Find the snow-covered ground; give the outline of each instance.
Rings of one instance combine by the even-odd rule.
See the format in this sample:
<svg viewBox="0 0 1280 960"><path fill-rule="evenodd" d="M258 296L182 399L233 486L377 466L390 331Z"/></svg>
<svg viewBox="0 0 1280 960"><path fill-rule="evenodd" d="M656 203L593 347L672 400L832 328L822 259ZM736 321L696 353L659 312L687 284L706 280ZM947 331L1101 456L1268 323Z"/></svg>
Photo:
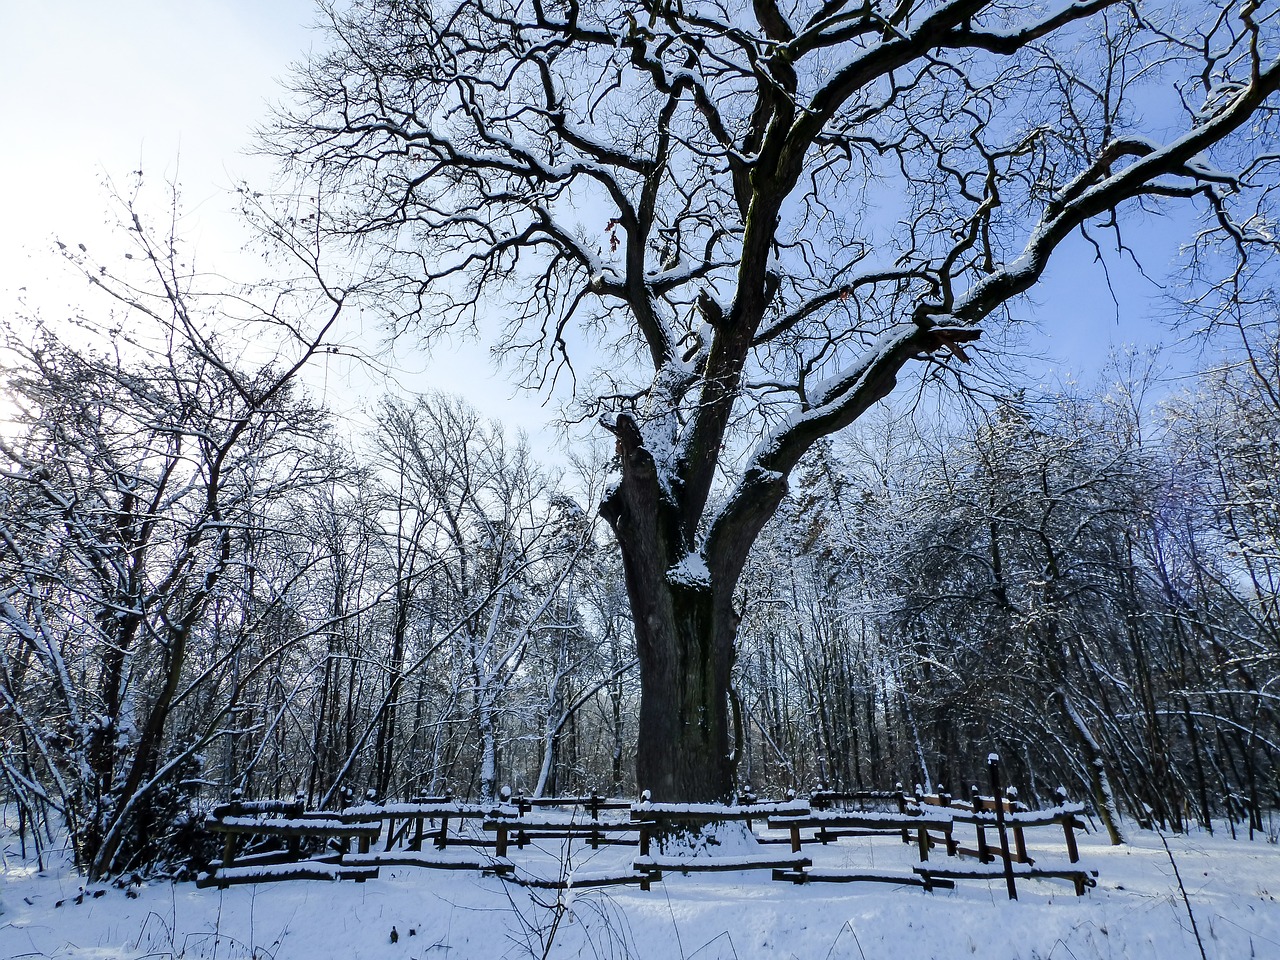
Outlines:
<svg viewBox="0 0 1280 960"><path fill-rule="evenodd" d="M648 893L631 886L576 891L569 899L468 872L383 867L380 878L363 883L299 881L199 890L192 884L153 883L134 890L136 899L113 887L94 888L78 901L83 881L65 866L40 873L18 859L16 839L5 836L0 887L0 958L199 958L203 960L445 960L534 957L624 958L858 960L976 957L985 960L1081 960L1088 958L1176 960L1201 956L1173 868L1159 836L1130 827L1131 844L1112 849L1098 833L1081 838L1082 858L1099 872L1098 886L1078 899L1067 881L1021 880L1019 902L1007 901L1003 880L959 882L953 892L865 883L793 885L771 881L768 871L669 875ZM1253 842L1197 833L1168 838L1208 960L1280 959L1280 847L1261 837ZM816 867L910 871L914 849L890 838L847 838L826 847L805 845ZM634 847L592 852L574 847L572 868L581 874L618 869L634 854ZM557 871L552 851L523 851L511 856L528 873ZM1043 854L1059 856L1050 833L1044 836ZM785 845L765 849L783 855Z"/></svg>

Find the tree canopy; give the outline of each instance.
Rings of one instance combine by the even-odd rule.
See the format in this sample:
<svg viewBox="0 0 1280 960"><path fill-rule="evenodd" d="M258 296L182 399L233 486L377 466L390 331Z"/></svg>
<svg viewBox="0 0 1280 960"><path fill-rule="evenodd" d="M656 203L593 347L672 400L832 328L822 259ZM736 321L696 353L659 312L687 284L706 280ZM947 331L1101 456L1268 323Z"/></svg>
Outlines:
<svg viewBox="0 0 1280 960"><path fill-rule="evenodd" d="M727 702L737 620L732 596L751 545L786 493L788 476L816 441L852 423L895 388L899 374L916 360L947 365L1042 277L1051 255L1072 233L1120 229L1124 212L1192 202L1208 232L1241 248L1263 241L1273 181L1274 93L1280 84L1275 15L1257 4L1084 1L1030 5L972 0L941 2L544 2L540 0L364 0L325 8L332 43L298 72L302 106L279 121L272 142L319 187L322 231L352 243L396 319L430 331L462 323L496 330L499 349L519 359L532 387L574 372L584 343L607 356L606 368L576 381L581 400L617 438L622 477L604 504L624 556L643 673L639 778L659 796L710 799L732 789ZM726 464L726 449L747 451Z"/></svg>

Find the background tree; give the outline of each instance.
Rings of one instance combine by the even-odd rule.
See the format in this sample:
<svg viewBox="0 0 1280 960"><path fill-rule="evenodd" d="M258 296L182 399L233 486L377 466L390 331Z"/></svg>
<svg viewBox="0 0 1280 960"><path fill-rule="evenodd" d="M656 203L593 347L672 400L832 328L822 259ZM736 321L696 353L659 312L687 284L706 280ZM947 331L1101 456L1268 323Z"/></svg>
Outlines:
<svg viewBox="0 0 1280 960"><path fill-rule="evenodd" d="M1117 838L1121 814L1176 830L1192 819L1212 829L1215 816L1262 826L1257 814L1277 795L1274 647L1264 620L1270 598L1245 572L1266 556L1265 526L1249 541L1254 557L1226 533L1224 503L1264 522L1275 504L1246 494L1270 455L1271 428L1233 406L1255 393L1250 365L1233 349L1231 366L1213 368L1183 396L1151 404L1152 374L1125 361L1097 393L1066 392L1002 402L921 436L900 420L866 425L813 457L762 538L762 549L743 577L742 651L735 682L746 706L745 753L754 783L774 791L819 780L846 786L870 769L872 784L918 783L963 793L982 779L984 750L997 745L1008 773L1032 803L1046 803L1057 783L1088 794ZM1223 375L1235 377L1230 416L1219 407ZM1219 477L1236 475L1230 450L1241 455L1242 485L1218 488ZM1261 396L1245 404L1259 412Z"/></svg>
<svg viewBox="0 0 1280 960"><path fill-rule="evenodd" d="M1188 649L1180 661L1189 673L1183 684L1182 715L1189 734L1198 736L1209 770L1196 766L1201 797L1214 787L1238 805L1235 813L1247 813L1251 829L1262 829L1261 810L1274 800L1280 748L1280 704L1274 692L1280 682L1280 396L1280 328L1270 287L1259 300L1244 306L1236 296L1217 313L1216 355L1193 388L1169 403L1171 430L1170 470L1180 509L1161 521L1160 581L1179 614L1177 621Z"/></svg>
<svg viewBox="0 0 1280 960"><path fill-rule="evenodd" d="M0 700L25 753L2 758L23 792L53 806L65 818L78 861L94 878L154 859L171 822L157 813L164 791L200 772L198 750L220 734L249 668L212 615L224 590L245 562L244 544L285 493L314 479L322 416L293 391L294 380L342 310L341 296L329 296L327 317L309 330L277 302L271 311L253 312L253 325L278 352L257 363L232 356L207 312L221 305L218 322L228 324L249 304L226 296L206 304L194 289L195 274L173 232L156 239L130 202L120 202L137 269L122 271L70 250L69 256L121 311L109 323L82 322L74 344L45 327L5 328L4 348L17 361L5 370L5 390L20 405L15 434L0 441L0 472L6 492L0 500L0 625L5 635Z"/></svg>
<svg viewBox="0 0 1280 960"><path fill-rule="evenodd" d="M538 671L525 668L544 638L569 633L575 625L569 585L574 581L579 557L591 542L590 526L571 499L555 493L522 440L510 445L499 425L485 422L461 399L435 395L418 397L411 403L387 400L380 414L378 446L385 462L395 464L390 476L398 482L401 497L410 497L418 517L418 548L438 561L431 573L431 617L444 625L458 690L468 702L465 715L478 736L478 792L486 799L496 796L505 716L512 708L511 691ZM550 657L552 676L570 671L568 649Z"/></svg>

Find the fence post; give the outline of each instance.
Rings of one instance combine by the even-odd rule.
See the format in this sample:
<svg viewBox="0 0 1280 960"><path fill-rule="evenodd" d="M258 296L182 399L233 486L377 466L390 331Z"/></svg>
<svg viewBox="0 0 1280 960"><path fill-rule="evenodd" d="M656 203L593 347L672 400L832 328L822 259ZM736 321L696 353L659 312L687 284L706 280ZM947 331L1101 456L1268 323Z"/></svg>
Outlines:
<svg viewBox="0 0 1280 960"><path fill-rule="evenodd" d="M1009 899L1014 900L1018 899L1009 848L1009 844L1005 819L1004 801L1001 795L999 775L999 757L995 752L988 755L988 770L991 789L993 798L1004 873Z"/></svg>
<svg viewBox="0 0 1280 960"><path fill-rule="evenodd" d="M633 809L632 818L641 820L638 839L640 857L646 857L650 856L651 842L650 831L653 823L637 816L637 811ZM648 892L651 888L652 872L646 869L640 882L640 889ZM640 793L640 804L647 804L651 797L650 791L645 790Z"/></svg>
<svg viewBox="0 0 1280 960"><path fill-rule="evenodd" d="M906 796L901 782L895 783L896 793L896 797L900 813L904 815L907 813L907 807ZM901 831L901 838L903 843L910 843L910 838L908 828L904 826Z"/></svg>
<svg viewBox="0 0 1280 960"><path fill-rule="evenodd" d="M977 844L980 862L987 863L993 859L990 853L986 838L985 828L979 820L976 824ZM975 814L981 814L983 807L983 801L977 784L971 784L971 799L972 809Z"/></svg>
<svg viewBox="0 0 1280 960"><path fill-rule="evenodd" d="M1061 818L1070 862L1075 863L1079 861L1079 855L1074 833L1075 821L1074 815L1062 811ZM1054 792L1055 801L1061 807L1065 806L1067 799L1067 794L1064 787L1060 786Z"/></svg>
<svg viewBox="0 0 1280 960"><path fill-rule="evenodd" d="M1020 862L1031 863L1026 849L1024 828L1015 821L1013 831L1016 853ZM1009 809L1011 813L1016 813L1018 792L1013 786L1007 786L1005 793L1006 797L1009 802Z"/></svg>

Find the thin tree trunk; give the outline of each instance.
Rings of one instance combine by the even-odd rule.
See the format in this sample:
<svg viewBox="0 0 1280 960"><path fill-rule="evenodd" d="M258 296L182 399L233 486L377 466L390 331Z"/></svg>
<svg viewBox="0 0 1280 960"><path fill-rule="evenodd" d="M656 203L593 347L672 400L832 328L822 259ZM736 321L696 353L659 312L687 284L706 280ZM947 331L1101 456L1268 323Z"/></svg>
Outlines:
<svg viewBox="0 0 1280 960"><path fill-rule="evenodd" d="M1060 688L1057 693L1067 715L1071 729L1076 733L1078 742L1084 753L1090 780L1091 790L1097 809L1113 845L1122 845L1125 840L1120 824L1120 820L1109 778L1106 771L1101 749L1065 688Z"/></svg>

